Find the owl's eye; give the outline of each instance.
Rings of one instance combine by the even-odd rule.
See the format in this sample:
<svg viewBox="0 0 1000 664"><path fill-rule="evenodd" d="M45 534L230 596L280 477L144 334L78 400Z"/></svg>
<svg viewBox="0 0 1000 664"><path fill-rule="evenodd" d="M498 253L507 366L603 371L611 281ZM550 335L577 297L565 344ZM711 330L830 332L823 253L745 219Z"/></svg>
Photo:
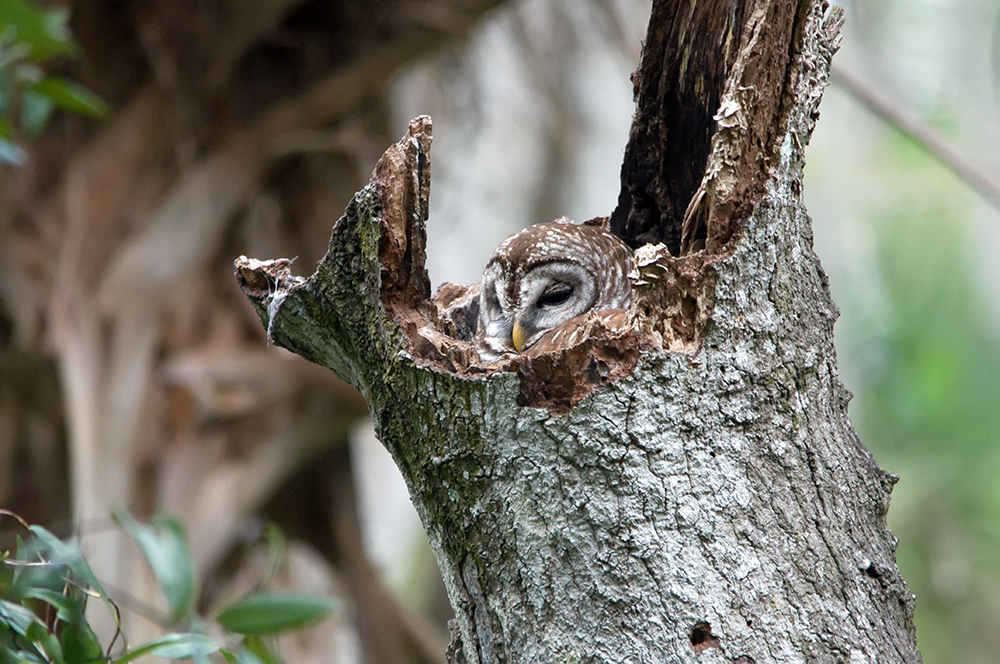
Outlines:
<svg viewBox="0 0 1000 664"><path fill-rule="evenodd" d="M557 306L564 303L569 299L573 292L573 287L567 284L561 283L556 283L546 288L538 299L538 307Z"/></svg>

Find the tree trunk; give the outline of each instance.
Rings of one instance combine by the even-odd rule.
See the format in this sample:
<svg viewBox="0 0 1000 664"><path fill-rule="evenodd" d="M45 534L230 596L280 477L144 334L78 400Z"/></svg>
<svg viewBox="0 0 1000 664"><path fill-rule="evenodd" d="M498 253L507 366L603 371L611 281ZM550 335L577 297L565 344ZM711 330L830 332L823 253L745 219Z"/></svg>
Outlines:
<svg viewBox="0 0 1000 664"><path fill-rule="evenodd" d="M333 228L328 254L309 279L291 277L288 261L237 260L237 276L275 342L331 369L363 391L381 438L401 468L438 560L457 619L461 660L476 662L919 662L912 621L913 599L898 572L885 519L894 477L878 468L851 428L846 411L850 396L838 379L832 333L837 312L812 245L810 223L801 200L802 152L814 123L843 15L822 2L697 2L689 15L671 2L656 2L636 83L638 108L623 171L623 194L611 226L637 248L632 278L637 294L625 332L596 328L576 347L484 366L469 339L472 289L446 284L432 299L423 265L431 135L429 118L417 118ZM699 174L670 180L665 151L686 146Z"/></svg>

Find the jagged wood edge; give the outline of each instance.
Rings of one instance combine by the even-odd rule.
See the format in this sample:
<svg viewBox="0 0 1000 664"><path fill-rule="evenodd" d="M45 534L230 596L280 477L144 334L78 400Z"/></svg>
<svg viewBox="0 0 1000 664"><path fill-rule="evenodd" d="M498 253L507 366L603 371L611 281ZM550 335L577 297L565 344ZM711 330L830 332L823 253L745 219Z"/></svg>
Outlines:
<svg viewBox="0 0 1000 664"><path fill-rule="evenodd" d="M293 277L289 260L259 261L242 256L235 261L235 273L240 286L256 310L272 342L329 369L359 389L369 399L374 376L370 367L390 367L407 355L407 341L400 327L391 320L385 307L427 299L429 288L419 246L413 247L409 241L415 236L421 237L426 213L426 188L430 179L420 175L422 169L429 171L427 156L431 139L431 119L422 116L411 121L407 136L388 149L378 163L371 182L356 194L332 231L328 251L309 278Z"/></svg>

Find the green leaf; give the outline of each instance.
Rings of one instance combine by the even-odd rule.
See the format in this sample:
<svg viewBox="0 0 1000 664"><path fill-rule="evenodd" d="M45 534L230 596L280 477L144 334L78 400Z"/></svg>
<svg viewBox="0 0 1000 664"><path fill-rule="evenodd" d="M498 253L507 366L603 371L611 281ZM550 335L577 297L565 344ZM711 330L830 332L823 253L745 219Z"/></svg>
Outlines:
<svg viewBox="0 0 1000 664"><path fill-rule="evenodd" d="M45 625L37 621L29 627L27 638L39 651L45 655L47 660L56 664L62 664L64 661L63 652L59 642L55 635L49 632Z"/></svg>
<svg viewBox="0 0 1000 664"><path fill-rule="evenodd" d="M198 590L198 584L192 556L183 527L177 520L167 517L158 517L151 526L138 522L125 511L120 509L113 512L113 517L138 545L154 574L167 599L172 619L178 622L189 617L193 610Z"/></svg>
<svg viewBox="0 0 1000 664"><path fill-rule="evenodd" d="M84 619L80 621L64 625L60 631L60 642L67 662L91 662L104 661L104 652L98 638L88 623Z"/></svg>
<svg viewBox="0 0 1000 664"><path fill-rule="evenodd" d="M51 658L45 655L43 651L48 649L39 642L47 641L48 648L54 648L61 657L61 651L58 647L58 643L48 639L48 632L46 626L26 607L4 600L0 600L0 627L4 626L8 629L0 629L0 634L6 634L3 640L4 650L0 652L5 655L9 655L8 649L13 649L22 657L16 661L41 662L49 662ZM38 649L41 644L43 649Z"/></svg>
<svg viewBox="0 0 1000 664"><path fill-rule="evenodd" d="M0 654L4 663L19 664L48 664L48 659L32 644L25 642L22 637L16 636L11 633L0 629Z"/></svg>
<svg viewBox="0 0 1000 664"><path fill-rule="evenodd" d="M101 118L107 115L109 108L108 104L100 97L78 83L56 76L46 76L28 88L29 91L43 95L58 107L64 110L96 118Z"/></svg>
<svg viewBox="0 0 1000 664"><path fill-rule="evenodd" d="M267 547L268 564L267 571L267 579L273 579L278 573L282 563L287 553L288 546L287 541L283 532L279 526L272 522L268 522L265 527L264 532L264 536Z"/></svg>
<svg viewBox="0 0 1000 664"><path fill-rule="evenodd" d="M209 655L219 650L218 646L205 635L194 633L175 633L166 636L133 649L114 659L113 664L123 664L144 655L153 655L168 659L185 659Z"/></svg>
<svg viewBox="0 0 1000 664"><path fill-rule="evenodd" d="M28 138L36 138L44 128L50 118L55 105L52 99L31 89L24 91L22 103L21 123Z"/></svg>
<svg viewBox="0 0 1000 664"><path fill-rule="evenodd" d="M329 598L289 594L273 594L259 593L244 597L220 611L217 617L218 622L227 630L247 635L273 634L298 628L321 619L333 612L336 606L335 601Z"/></svg>
<svg viewBox="0 0 1000 664"><path fill-rule="evenodd" d="M0 5L0 24L5 43L22 43L28 47L28 57L35 61L43 61L60 54L70 52L76 47L71 38L67 25L69 13L66 8L41 9L26 0L1 0Z"/></svg>
<svg viewBox="0 0 1000 664"><path fill-rule="evenodd" d="M8 590L13 583L14 577L15 567L0 561L0 597L4 597L8 594Z"/></svg>
<svg viewBox="0 0 1000 664"><path fill-rule="evenodd" d="M3 596L6 596L11 586L17 583L22 573L23 567L18 565L8 567L11 571L9 577L5 579L5 586L3 589ZM18 561L23 561L25 554L25 544L19 533L16 537L16 543L14 551L13 560ZM5 140L5 136L3 122L0 118L0 152L2 152L2 145ZM9 556L9 551L5 551L5 557ZM4 160L0 158L0 164Z"/></svg>
<svg viewBox="0 0 1000 664"><path fill-rule="evenodd" d="M50 562L65 565L70 568L77 580L91 589L99 595L111 615L116 617L117 613L110 600L77 546L63 542L48 530L39 525L32 525L28 528L36 537L43 549L48 551Z"/></svg>
<svg viewBox="0 0 1000 664"><path fill-rule="evenodd" d="M22 591L22 596L40 600L49 604L57 609L57 618L62 621L68 623L73 623L79 621L83 612L82 602L76 600L63 594L50 589L31 586Z"/></svg>
<svg viewBox="0 0 1000 664"><path fill-rule="evenodd" d="M38 65L31 63L19 62L10 69L12 76L12 83L16 85L29 86L35 85L44 78L44 70Z"/></svg>
<svg viewBox="0 0 1000 664"><path fill-rule="evenodd" d="M0 137L0 163L4 163L16 166L22 165L26 159L26 154L24 150L8 139L4 137Z"/></svg>
<svg viewBox="0 0 1000 664"><path fill-rule="evenodd" d="M7 625L15 632L23 637L27 637L31 626L36 623L44 627L32 611L25 607L5 600L0 600L0 622Z"/></svg>
<svg viewBox="0 0 1000 664"><path fill-rule="evenodd" d="M0 120L1 118L6 126L7 120L6 116L8 112L14 84L12 72L0 64ZM4 135L8 135L5 131Z"/></svg>
<svg viewBox="0 0 1000 664"><path fill-rule="evenodd" d="M251 636L244 639L244 648L241 654L243 664L284 664L280 658L268 648L260 638Z"/></svg>

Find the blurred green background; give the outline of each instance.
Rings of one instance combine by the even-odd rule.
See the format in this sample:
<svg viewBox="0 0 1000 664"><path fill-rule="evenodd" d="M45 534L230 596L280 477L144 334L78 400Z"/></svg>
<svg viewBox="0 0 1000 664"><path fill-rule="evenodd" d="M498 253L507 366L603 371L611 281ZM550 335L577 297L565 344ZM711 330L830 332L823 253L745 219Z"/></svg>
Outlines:
<svg viewBox="0 0 1000 664"><path fill-rule="evenodd" d="M843 380L855 396L850 408L852 421L881 466L900 476L892 501L888 522L900 541L897 553L900 569L917 599L917 636L926 663L1000 663L1000 256L1000 211L913 141L874 117L835 82L824 98L821 117L807 154L805 197L814 222L816 248L830 276L832 293L842 312L835 332ZM835 60L939 133L971 162L997 180L1000 175L997 146L1000 135L1000 7L995 2L966 0L909 2L876 0L848 3L844 46Z"/></svg>

